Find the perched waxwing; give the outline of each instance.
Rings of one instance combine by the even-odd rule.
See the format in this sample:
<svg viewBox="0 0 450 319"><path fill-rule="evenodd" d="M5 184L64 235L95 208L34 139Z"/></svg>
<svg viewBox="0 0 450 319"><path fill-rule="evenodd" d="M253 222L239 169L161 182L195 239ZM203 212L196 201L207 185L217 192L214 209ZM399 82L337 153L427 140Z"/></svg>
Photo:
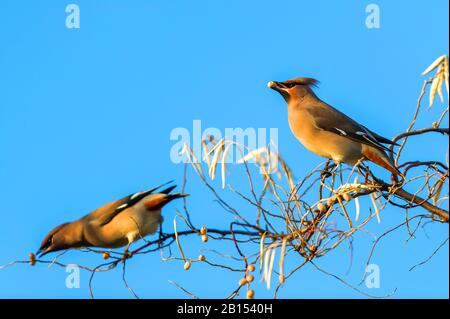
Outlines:
<svg viewBox="0 0 450 319"><path fill-rule="evenodd" d="M318 81L311 78L297 78L281 82L270 81L268 86L280 93L288 104L288 121L292 132L305 148L318 155L333 160L337 163L345 163L353 166L360 160L368 160L388 170L395 175L402 175L385 152L390 150L381 143L398 145L388 139L376 134L333 107L319 99L311 88L317 85Z"/></svg>
<svg viewBox="0 0 450 319"><path fill-rule="evenodd" d="M171 186L166 189L156 192L159 188L168 183L159 186L143 192L139 192L107 204L95 210L89 214L73 222L61 224L48 233L44 239L37 254L41 257L48 253L73 248L92 247L115 248L126 246L126 253L130 244L137 240L142 238L149 234L156 232L163 219L161 215L161 210L166 204L175 199L184 197L189 195L179 193L169 194L177 186Z"/></svg>

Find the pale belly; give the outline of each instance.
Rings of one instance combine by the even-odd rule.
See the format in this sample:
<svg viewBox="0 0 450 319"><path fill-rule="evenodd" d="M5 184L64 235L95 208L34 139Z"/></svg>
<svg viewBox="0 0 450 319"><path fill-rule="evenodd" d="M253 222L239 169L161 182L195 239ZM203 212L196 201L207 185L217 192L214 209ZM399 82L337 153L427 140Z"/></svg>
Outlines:
<svg viewBox="0 0 450 319"><path fill-rule="evenodd" d="M345 163L353 166L358 160L362 158L361 149L361 145L349 139L330 132L319 129L315 127L307 126L300 127L299 125L293 124L289 121L291 129L295 136L305 148L319 156L333 160L339 163Z"/></svg>
<svg viewBox="0 0 450 319"><path fill-rule="evenodd" d="M111 248L115 248L124 246L134 241L141 239L148 235L157 231L162 218L160 211L148 211L142 208L140 209L129 209L124 211L112 219L114 220L102 227L90 227L87 236L88 241L95 246Z"/></svg>

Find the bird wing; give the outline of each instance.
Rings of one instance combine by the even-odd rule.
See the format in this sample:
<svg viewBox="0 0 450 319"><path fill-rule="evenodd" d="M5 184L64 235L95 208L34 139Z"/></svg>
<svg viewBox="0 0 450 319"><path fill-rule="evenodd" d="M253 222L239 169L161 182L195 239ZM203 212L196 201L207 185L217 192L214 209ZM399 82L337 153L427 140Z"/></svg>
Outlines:
<svg viewBox="0 0 450 319"><path fill-rule="evenodd" d="M377 134L372 132L364 126L358 123L338 110L327 104L323 105L315 105L306 109L312 116L315 126L320 129L343 136L360 143L372 146L383 151L390 151L388 148L381 144L389 140Z"/></svg>
<svg viewBox="0 0 450 319"><path fill-rule="evenodd" d="M162 184L146 191L132 194L123 198L107 204L97 209L85 217L87 219L92 222L93 220L101 226L108 224L113 218L128 208L133 206L147 196L151 194L156 190L165 185L172 182L172 181ZM160 192L167 194L177 186L172 186Z"/></svg>

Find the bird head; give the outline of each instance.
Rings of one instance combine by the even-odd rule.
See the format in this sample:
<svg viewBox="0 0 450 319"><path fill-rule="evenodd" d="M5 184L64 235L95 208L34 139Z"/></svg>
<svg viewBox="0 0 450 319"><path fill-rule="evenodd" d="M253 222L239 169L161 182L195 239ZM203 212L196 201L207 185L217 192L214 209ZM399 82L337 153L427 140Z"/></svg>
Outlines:
<svg viewBox="0 0 450 319"><path fill-rule="evenodd" d="M280 93L287 102L293 99L300 99L309 94L315 95L310 87L317 86L318 81L312 78L296 78L282 82L271 81L268 83L268 87Z"/></svg>
<svg viewBox="0 0 450 319"><path fill-rule="evenodd" d="M42 242L40 248L36 254L39 258L51 252L59 251L67 248L72 247L70 239L67 233L67 227L70 223L65 223L56 227L48 233Z"/></svg>

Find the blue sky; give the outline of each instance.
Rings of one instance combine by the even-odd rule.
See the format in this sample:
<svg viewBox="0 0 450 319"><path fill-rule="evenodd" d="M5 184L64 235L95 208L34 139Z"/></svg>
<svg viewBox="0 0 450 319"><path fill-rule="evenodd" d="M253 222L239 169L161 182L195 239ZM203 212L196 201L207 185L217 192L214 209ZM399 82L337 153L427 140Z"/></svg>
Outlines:
<svg viewBox="0 0 450 319"><path fill-rule="evenodd" d="M280 96L267 88L266 82L308 75L320 80L319 96L380 134L391 137L405 129L409 123L423 82L420 73L437 57L448 52L448 2L376 1L381 11L381 29L368 29L365 25L367 1L228 1L29 1L18 0L0 2L0 196L2 204L1 265L16 259L26 259L29 252L36 250L45 234L57 224L76 219L103 204L120 197L174 179L181 185L184 166L172 163L169 154L174 142L168 137L175 127L191 129L193 120L200 119L203 127L230 128L278 128L279 149L298 177L303 176L323 160L304 149L293 137L287 124L286 108ZM371 294L384 295L397 288L396 297L449 297L448 244L426 265L410 272L408 268L428 257L448 236L448 225L429 225L406 244L407 232L402 228L380 244L373 260L381 268L381 288L362 290ZM167 280L174 280L201 297L224 297L234 289L239 275L196 263L188 272L182 270L182 262L161 262L159 253L132 258L128 265L128 282L142 298L178 298L187 296ZM82 272L80 289L67 289L65 285L66 271L58 267L17 265L0 271L0 297L88 298L88 273ZM358 298L362 296L330 277L307 267L286 283L278 296L286 298ZM226 214L191 172L189 176L189 207L195 224L223 228ZM370 238L361 235L355 243L352 271L346 276L349 258L346 248L317 261L319 265L355 284L360 280L372 242ZM407 150L404 159L444 159L445 137L421 138L414 139L415 146ZM94 285L96 297L132 298L121 280L121 270L97 275ZM391 207L383 212L381 225L374 223L368 228L377 235L404 220L404 213ZM194 258L202 248L229 249L214 241L202 244L198 238L182 238L186 253ZM81 13L81 29L67 29L65 8L68 3L78 3ZM70 252L60 259L65 262L95 265L102 261L98 255ZM430 126L442 106L437 102L434 108L418 120L418 127ZM164 210L166 229L171 230L173 217L182 204L174 202ZM272 297L273 290L267 291L257 275L254 285L258 297ZM231 173L234 185L245 185L245 177ZM295 265L297 261L293 255L288 264Z"/></svg>

